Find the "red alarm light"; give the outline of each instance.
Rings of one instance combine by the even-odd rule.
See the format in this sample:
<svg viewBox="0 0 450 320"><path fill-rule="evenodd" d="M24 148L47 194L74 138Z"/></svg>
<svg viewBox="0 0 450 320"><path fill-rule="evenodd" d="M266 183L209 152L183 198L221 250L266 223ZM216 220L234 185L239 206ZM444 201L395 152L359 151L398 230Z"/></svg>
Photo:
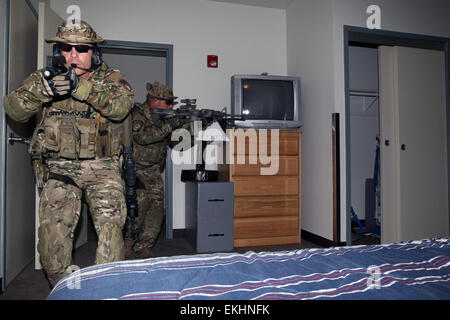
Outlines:
<svg viewBox="0 0 450 320"><path fill-rule="evenodd" d="M207 66L210 68L218 68L218 56L216 55L208 55L207 58Z"/></svg>

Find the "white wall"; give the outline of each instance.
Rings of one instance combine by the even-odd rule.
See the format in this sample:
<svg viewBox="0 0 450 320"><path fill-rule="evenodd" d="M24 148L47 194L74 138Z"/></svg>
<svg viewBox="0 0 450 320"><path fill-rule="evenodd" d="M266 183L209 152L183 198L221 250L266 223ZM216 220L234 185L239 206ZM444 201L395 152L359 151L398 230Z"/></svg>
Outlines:
<svg viewBox="0 0 450 320"><path fill-rule="evenodd" d="M318 0L314 1L294 1L287 9L287 34L288 74L302 77L303 132L302 137L302 229L329 239L333 239L332 228L333 217L332 186L332 147L331 114L333 110L333 62L332 7L330 1Z"/></svg>
<svg viewBox="0 0 450 320"><path fill-rule="evenodd" d="M197 106L220 110L226 106L230 111L230 76L239 73L255 73L286 74L286 11L281 9L264 8L202 0L130 0L126 1L116 0L51 0L51 7L63 18L67 18L66 7L73 4L80 5L82 18L93 26L97 33L106 39L128 41L174 44L174 94L181 98L197 98ZM206 68L207 54L218 55L218 69Z"/></svg>
<svg viewBox="0 0 450 320"><path fill-rule="evenodd" d="M341 113L341 234L344 242L346 233L346 174L345 165L346 161L345 128L345 97L344 48L343 25L366 27L366 21L369 16L366 12L368 6L374 4L381 6L381 28L384 30L450 37L450 20L448 16L450 9L450 0L395 0L295 0L287 7L287 52L288 74L295 74L301 76L303 80L302 84L305 120L304 120L302 154L302 197L303 201L302 212L303 229L328 239L332 238L331 139L331 112Z"/></svg>

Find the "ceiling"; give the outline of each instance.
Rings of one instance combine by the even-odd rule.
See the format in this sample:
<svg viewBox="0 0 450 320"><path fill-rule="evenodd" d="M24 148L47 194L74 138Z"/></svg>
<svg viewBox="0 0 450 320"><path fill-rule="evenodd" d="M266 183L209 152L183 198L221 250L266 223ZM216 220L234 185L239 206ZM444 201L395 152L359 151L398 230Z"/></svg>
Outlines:
<svg viewBox="0 0 450 320"><path fill-rule="evenodd" d="M239 4L254 6L271 8L282 9L287 9L288 5L294 0L208 0L210 1L221 2Z"/></svg>

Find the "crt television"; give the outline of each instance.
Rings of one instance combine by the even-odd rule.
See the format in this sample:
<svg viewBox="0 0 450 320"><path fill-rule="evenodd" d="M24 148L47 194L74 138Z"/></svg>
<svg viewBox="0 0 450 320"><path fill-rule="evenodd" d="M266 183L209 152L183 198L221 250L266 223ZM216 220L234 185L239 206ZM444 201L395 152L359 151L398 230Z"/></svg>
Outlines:
<svg viewBox="0 0 450 320"><path fill-rule="evenodd" d="M235 128L288 129L293 129L302 127L302 113L300 100L301 84L299 77L267 75L233 75L231 78L231 114L238 117L242 116L245 120L236 120L234 124Z"/></svg>

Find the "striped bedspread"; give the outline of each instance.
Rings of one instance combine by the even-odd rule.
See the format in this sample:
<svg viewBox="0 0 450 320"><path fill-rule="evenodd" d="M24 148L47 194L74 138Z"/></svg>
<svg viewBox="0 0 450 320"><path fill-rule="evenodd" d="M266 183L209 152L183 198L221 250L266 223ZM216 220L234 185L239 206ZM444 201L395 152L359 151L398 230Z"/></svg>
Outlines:
<svg viewBox="0 0 450 320"><path fill-rule="evenodd" d="M321 249L310 249L276 252L221 253L157 258L117 262L93 266L79 270L61 280L49 295L48 299L121 299L125 300L154 299L238 299L242 300L259 299L450 299L450 238L440 238L383 245L336 247Z"/></svg>

